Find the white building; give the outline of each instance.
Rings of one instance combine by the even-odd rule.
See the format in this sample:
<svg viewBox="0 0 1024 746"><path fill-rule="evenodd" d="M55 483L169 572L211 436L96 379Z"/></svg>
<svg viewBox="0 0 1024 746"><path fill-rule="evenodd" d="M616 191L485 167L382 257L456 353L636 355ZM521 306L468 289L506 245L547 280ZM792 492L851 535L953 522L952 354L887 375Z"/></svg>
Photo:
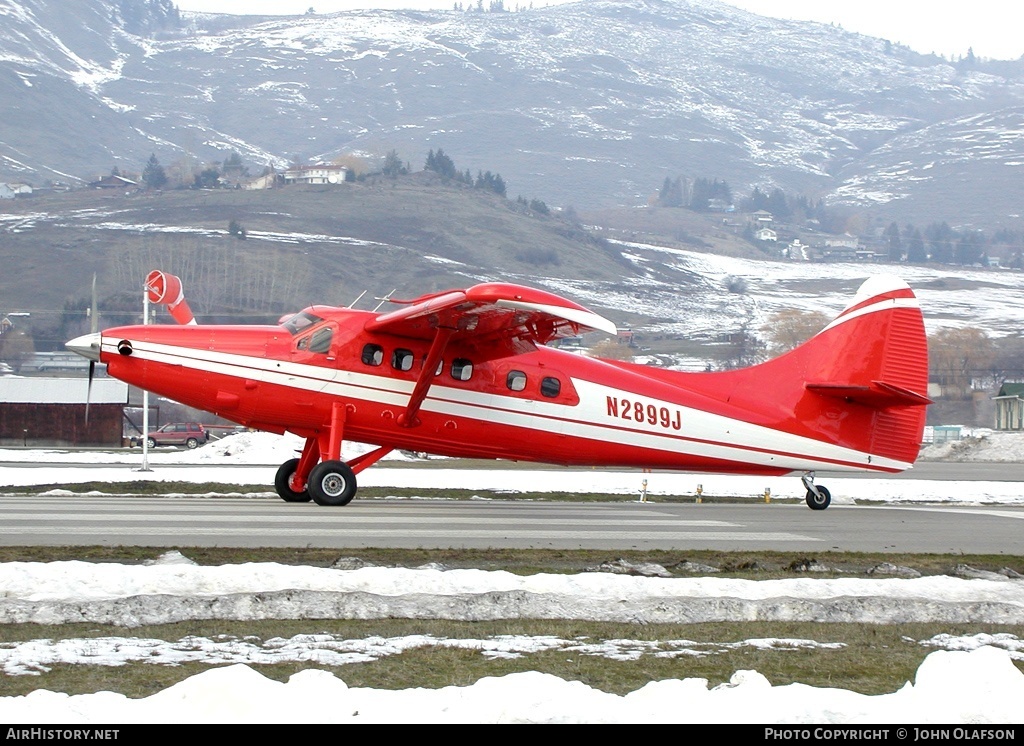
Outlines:
<svg viewBox="0 0 1024 746"><path fill-rule="evenodd" d="M0 199L12 199L19 196L26 196L32 194L32 189L29 185L21 183L0 183Z"/></svg>
<svg viewBox="0 0 1024 746"><path fill-rule="evenodd" d="M311 166L291 167L284 172L284 179L286 183L293 184L340 184L346 182L349 169L345 166L330 164L317 164Z"/></svg>

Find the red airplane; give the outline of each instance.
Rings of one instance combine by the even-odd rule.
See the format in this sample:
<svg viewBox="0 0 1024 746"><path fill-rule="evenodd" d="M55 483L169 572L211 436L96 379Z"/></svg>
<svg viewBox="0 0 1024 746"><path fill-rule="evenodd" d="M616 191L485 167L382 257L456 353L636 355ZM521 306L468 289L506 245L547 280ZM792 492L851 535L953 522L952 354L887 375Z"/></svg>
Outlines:
<svg viewBox="0 0 1024 746"><path fill-rule="evenodd" d="M866 280L848 306L824 329L802 345L770 361L739 370L693 373L578 355L546 345L556 340L594 330L617 333L612 322L565 298L532 288L497 281L397 302L399 309L383 312L314 305L273 325L196 325L174 276L154 271L147 280L148 297L171 306L179 325L123 325L68 341L68 348L106 365L109 376L251 428L281 434L289 431L306 439L301 455L282 464L275 478L276 491L285 501L337 506L348 504L356 494L356 475L396 448L447 456L551 463L570 466L607 466L756 475L802 474L808 507L822 511L832 502L828 489L814 482L815 470L896 473L912 467L921 445L927 405L927 346L922 314L913 291L897 277L879 276ZM378 446L373 451L343 461L342 439Z"/></svg>

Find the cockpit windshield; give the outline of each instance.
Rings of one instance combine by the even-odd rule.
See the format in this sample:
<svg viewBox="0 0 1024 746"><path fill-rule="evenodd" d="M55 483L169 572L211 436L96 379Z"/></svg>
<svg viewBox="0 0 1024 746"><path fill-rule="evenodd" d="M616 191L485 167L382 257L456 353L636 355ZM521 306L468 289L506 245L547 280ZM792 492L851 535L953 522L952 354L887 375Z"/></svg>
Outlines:
<svg viewBox="0 0 1024 746"><path fill-rule="evenodd" d="M302 311L285 320L282 324L293 336L324 320L323 319L306 311Z"/></svg>

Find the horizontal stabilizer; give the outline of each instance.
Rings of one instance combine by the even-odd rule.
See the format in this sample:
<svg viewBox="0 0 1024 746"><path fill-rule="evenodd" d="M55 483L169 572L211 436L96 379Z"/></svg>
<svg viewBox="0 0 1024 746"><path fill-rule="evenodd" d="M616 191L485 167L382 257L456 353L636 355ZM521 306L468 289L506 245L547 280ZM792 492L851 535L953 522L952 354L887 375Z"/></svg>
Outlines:
<svg viewBox="0 0 1024 746"><path fill-rule="evenodd" d="M814 393L824 396L861 404L875 408L882 408L896 406L927 405L933 403L928 397L901 387L880 381L872 381L869 386L831 383L806 383L805 388Z"/></svg>

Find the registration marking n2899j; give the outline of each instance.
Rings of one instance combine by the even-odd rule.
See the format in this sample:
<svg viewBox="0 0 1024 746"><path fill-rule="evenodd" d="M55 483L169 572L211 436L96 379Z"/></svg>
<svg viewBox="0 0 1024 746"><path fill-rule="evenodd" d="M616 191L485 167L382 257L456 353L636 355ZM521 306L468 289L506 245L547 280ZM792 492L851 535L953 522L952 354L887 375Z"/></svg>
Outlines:
<svg viewBox="0 0 1024 746"><path fill-rule="evenodd" d="M681 411L677 408L671 408L641 401L632 399L607 396L607 415L614 418L657 426L667 429L680 430L682 422Z"/></svg>

